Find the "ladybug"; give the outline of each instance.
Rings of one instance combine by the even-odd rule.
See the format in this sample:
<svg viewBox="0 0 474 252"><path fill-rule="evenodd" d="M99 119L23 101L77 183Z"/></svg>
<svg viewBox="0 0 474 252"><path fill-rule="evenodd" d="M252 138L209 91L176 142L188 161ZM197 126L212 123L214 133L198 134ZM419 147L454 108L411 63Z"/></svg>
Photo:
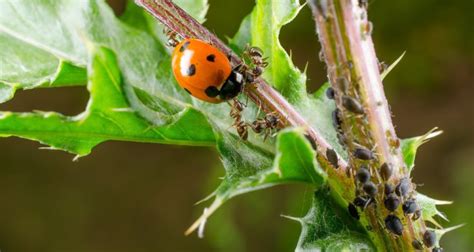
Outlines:
<svg viewBox="0 0 474 252"><path fill-rule="evenodd" d="M179 85L191 95L201 100L212 103L219 103L236 97L241 91L245 82L242 74L235 68L233 69L230 61L226 54L210 44L202 40L190 38L184 40L177 44L172 54L172 67L173 73Z"/></svg>

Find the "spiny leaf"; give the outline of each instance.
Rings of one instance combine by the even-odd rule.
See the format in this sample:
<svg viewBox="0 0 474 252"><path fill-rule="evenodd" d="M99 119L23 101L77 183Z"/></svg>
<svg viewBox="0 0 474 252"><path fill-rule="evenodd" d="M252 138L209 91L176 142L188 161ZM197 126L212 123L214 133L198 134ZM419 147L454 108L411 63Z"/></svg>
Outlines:
<svg viewBox="0 0 474 252"><path fill-rule="evenodd" d="M95 43L106 45L117 55L118 71L121 77L119 82L110 82L106 79L94 80L90 87L96 87L98 92L113 86L117 91L116 96L100 96L89 103L95 105L73 119L84 120L90 113L90 109L107 111L117 109L115 114L132 114L136 111L153 123L153 126L136 115L131 119L123 121L114 118L102 112L109 121L110 129L104 129L105 125L95 123L74 125L70 118L54 113L47 113L47 118L41 113L16 114L5 113L0 125L0 134L7 136L13 135L48 143L55 149L63 149L79 155L88 154L93 146L105 139L117 139L133 141L154 141L198 145L208 145L214 141L214 134L205 117L189 105L191 98L175 84L174 79L171 75L169 58L165 49L146 33L132 28L117 20L108 6L102 1L53 1L49 2L35 1L8 1L0 1L0 31L2 35L0 43L9 45L8 55L18 55L18 61L9 61L8 73L2 71L2 76L7 76L8 84L19 82L14 87L27 87L63 85L85 79L85 66L88 60L86 44ZM160 107L160 111L151 111L138 97L137 90L143 90L160 98L157 103ZM85 139L74 143L62 143L66 136L72 134L71 130ZM1 94L8 98L15 89L0 83ZM19 43L25 52L31 52L34 57L30 58L18 52L19 48L15 47L15 43ZM31 65L25 75L12 71ZM107 106L115 99L121 99L126 104ZM197 126L196 134L182 134ZM46 64L43 68L37 66L40 60ZM145 125L137 128L127 124ZM52 132L55 136L45 137ZM26 25L23 20L30 20Z"/></svg>
<svg viewBox="0 0 474 252"><path fill-rule="evenodd" d="M429 230L434 231L436 235L437 240L436 241L436 247L440 247L439 242L446 233L453 231L464 226L466 224L462 224L454 226L447 228L443 228L437 229L429 228Z"/></svg>
<svg viewBox="0 0 474 252"><path fill-rule="evenodd" d="M366 231L348 213L346 208L342 207L336 202L328 187L323 187L316 191L313 199L313 203L311 208L303 218L294 218L302 224L302 230L296 251L375 251L374 246L368 238Z"/></svg>
<svg viewBox="0 0 474 252"><path fill-rule="evenodd" d="M429 221L440 228L443 227L436 221L435 217L437 216L445 220L446 221L448 220L446 216L441 212L437 209L437 205L443 205L452 204L452 202L448 201L446 201L436 200L422 194L418 193L416 197L418 203L420 208L422 211L422 216L425 221Z"/></svg>
<svg viewBox="0 0 474 252"><path fill-rule="evenodd" d="M119 140L145 142L167 142L172 141L178 144L188 144L197 137L191 137L187 134L179 134L180 132L190 130L188 124L182 122L202 121L196 119L203 116L190 107L177 116L175 122L165 127L158 127L150 126L148 122L139 117L130 107L124 96L122 88L122 78L113 53L103 48L93 49L93 54L88 69L90 74L88 88L91 98L86 111L77 116L71 117L52 112L17 113L3 112L0 118L0 136L20 136L27 139L36 140L55 149L65 150L80 156L89 154L93 147L106 140ZM200 130L205 133L199 135L202 145L210 145L213 141L213 135L206 135L205 132L213 132L209 129L204 131L206 125L201 125Z"/></svg>
<svg viewBox="0 0 474 252"><path fill-rule="evenodd" d="M437 127L435 127L425 134L421 136L405 139L402 140L401 145L404 161L407 167L409 172L411 172L414 167L416 154L419 147L423 144L427 142L431 139L443 133L440 130L439 132Z"/></svg>
<svg viewBox="0 0 474 252"><path fill-rule="evenodd" d="M241 194L279 184L291 182L299 182L310 183L317 186L321 185L325 182L326 176L315 160L315 153L311 146L305 138L301 129L286 129L278 134L276 144L276 157L274 158L272 153L267 153L263 150L249 144L245 145L239 144L241 140L232 135L221 135L218 139L218 150L221 155L222 161L226 169L226 175L224 180L216 191L211 196L215 198L213 203L208 207L206 212L185 232L188 234L194 230L202 223L221 205L231 198Z"/></svg>

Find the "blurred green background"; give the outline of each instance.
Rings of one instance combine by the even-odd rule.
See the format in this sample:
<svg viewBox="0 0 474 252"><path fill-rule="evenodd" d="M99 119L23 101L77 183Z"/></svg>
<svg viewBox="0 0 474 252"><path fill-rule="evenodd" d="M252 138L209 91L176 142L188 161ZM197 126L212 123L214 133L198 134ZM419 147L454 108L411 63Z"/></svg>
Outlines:
<svg viewBox="0 0 474 252"><path fill-rule="evenodd" d="M291 185L264 190L238 197L225 205L209 220L204 239L199 239L194 235L185 238L183 232L201 212L203 207L192 205L211 192L218 184L223 171L215 150L208 148L170 146L166 145L112 142L101 144L91 155L74 162L71 155L56 151L38 150L39 144L24 140L10 138L0 140L0 251L277 251L290 251L295 247L300 229L297 223L280 217L280 213L299 217L304 214L310 201L311 189L303 185ZM378 57L389 64L404 51L408 51L405 58L386 79L385 86L399 136L403 138L423 134L436 125L446 132L422 147L417 158L414 179L420 191L435 198L455 201L454 205L441 207L451 220L445 225L468 224L460 230L447 234L441 242L447 251L473 251L474 246L474 134L474 8L472 0L439 1L428 0L387 2L371 0L368 14L374 25L373 35ZM285 48L292 51L295 62L302 69L308 61L309 90L314 92L326 79L325 67L318 59L319 47L309 9L305 7L295 21L283 28L281 39ZM16 99L0 106L0 110L29 111L34 109L59 111L69 115L77 114L84 109L88 96L84 87L18 92ZM228 1L210 0L210 9L205 25L223 39L232 36L238 28L241 20L253 7L253 0ZM122 13L124 1L116 0L110 2L118 14Z"/></svg>

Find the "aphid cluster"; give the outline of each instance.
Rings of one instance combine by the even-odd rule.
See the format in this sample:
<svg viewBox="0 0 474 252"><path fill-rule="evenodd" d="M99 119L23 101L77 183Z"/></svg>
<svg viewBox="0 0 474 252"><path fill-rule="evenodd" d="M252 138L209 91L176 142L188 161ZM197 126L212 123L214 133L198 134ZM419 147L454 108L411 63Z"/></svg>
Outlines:
<svg viewBox="0 0 474 252"><path fill-rule="evenodd" d="M350 215L356 219L360 218L360 211L364 211L370 206L377 207L381 205L386 213L383 224L388 232L395 237L402 236L404 232L406 218L410 218L414 221L418 220L421 215L421 210L415 199L415 189L409 177L401 179L394 184L393 174L394 168L389 162L381 162L374 151L375 147L370 144L370 137L364 128L350 128L349 132L357 132L369 140L364 144L355 141L349 142L351 137L345 134L343 130L344 123L343 116L349 120L366 120L366 112L363 105L359 102L357 94L351 94L349 85L351 84L349 77L338 77L332 87L327 89L326 94L327 98L336 100L340 106L333 111L332 116L333 125L336 131L339 142L345 148L351 147L351 157L356 165L348 170L348 176L353 177L356 187L356 196L346 209ZM419 250L425 248L432 248L436 243L436 238L432 232L427 231L412 241L412 245L415 250ZM326 159L336 168L338 159L337 154L331 149L326 149ZM390 146L398 148L400 141L389 138ZM348 62L346 68L351 68L351 62ZM433 251L441 251L441 248L434 248ZM366 7L365 2L360 3ZM356 124L351 127L358 127ZM392 136L389 133L387 137Z"/></svg>

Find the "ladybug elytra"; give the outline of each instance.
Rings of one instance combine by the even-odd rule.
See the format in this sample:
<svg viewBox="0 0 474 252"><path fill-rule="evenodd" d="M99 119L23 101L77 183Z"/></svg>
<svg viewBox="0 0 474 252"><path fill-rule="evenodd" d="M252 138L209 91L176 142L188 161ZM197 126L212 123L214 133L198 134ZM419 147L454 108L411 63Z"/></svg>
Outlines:
<svg viewBox="0 0 474 252"><path fill-rule="evenodd" d="M241 91L244 84L244 79L242 74L235 69L232 69L231 63L227 56L218 49L208 43L198 39L185 39L177 44L172 54L172 69L178 84L190 94L195 97L206 102L217 103L231 99L237 96Z"/></svg>

